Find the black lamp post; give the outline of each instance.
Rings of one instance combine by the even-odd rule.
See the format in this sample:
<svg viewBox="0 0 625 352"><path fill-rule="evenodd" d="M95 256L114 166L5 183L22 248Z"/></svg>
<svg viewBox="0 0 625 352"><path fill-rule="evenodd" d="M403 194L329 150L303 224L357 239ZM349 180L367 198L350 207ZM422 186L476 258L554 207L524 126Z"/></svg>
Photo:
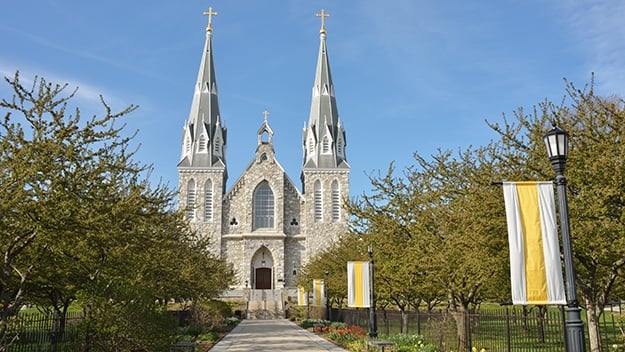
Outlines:
<svg viewBox="0 0 625 352"><path fill-rule="evenodd" d="M584 334L579 305L576 292L576 275L573 262L573 258L568 211L568 205L566 191L566 179L564 175L564 171L568 152L568 134L563 130L556 126L555 121L552 129L543 136L544 140L552 166L556 174L555 182L557 187L558 201L560 216L560 223L563 246L563 250L566 280L566 297L567 301L565 326L566 336L566 352L585 352L585 347Z"/></svg>
<svg viewBox="0 0 625 352"><path fill-rule="evenodd" d="M369 336L375 339L378 335L377 330L376 304L374 284L374 267L373 248L370 244L368 247L368 252L370 260L369 270L370 280L370 292L369 331Z"/></svg>
<svg viewBox="0 0 625 352"><path fill-rule="evenodd" d="M330 305L328 287L329 287L328 282L329 271L325 271L324 291L326 300L326 320L331 320L330 317Z"/></svg>

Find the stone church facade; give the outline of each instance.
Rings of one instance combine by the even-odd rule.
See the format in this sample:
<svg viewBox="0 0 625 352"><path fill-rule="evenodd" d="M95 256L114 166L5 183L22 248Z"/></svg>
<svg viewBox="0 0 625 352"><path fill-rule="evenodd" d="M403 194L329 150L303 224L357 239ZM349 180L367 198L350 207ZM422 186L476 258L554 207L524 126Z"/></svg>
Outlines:
<svg viewBox="0 0 625 352"><path fill-rule="evenodd" d="M179 204L187 219L200 235L209 237L212 249L233 265L237 273L236 288L275 289L294 286L299 270L305 263L348 231L348 215L342 206L349 196L349 177L350 167L346 159L346 133L339 118L327 51L324 12L318 15L322 20L318 58L313 86L309 118L302 135L303 160L300 178L302 186L301 191L287 175L277 159L273 144L274 131L270 127L265 111L265 118L258 130L256 151L250 151L251 162L230 188L226 189L228 176L226 159L227 135L219 110L218 93L212 49L212 17L217 14L209 8L205 43L188 120L183 129L181 158L178 165L179 179Z"/></svg>

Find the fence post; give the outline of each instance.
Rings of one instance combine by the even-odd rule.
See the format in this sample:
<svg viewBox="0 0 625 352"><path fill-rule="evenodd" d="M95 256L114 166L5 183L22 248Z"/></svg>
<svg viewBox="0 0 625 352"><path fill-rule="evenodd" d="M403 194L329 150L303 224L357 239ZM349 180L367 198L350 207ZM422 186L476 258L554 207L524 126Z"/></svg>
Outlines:
<svg viewBox="0 0 625 352"><path fill-rule="evenodd" d="M57 348L57 345L59 338L60 325L59 327L60 321L59 312L55 309L52 316L51 336L51 340L50 351L52 352L56 352Z"/></svg>
<svg viewBox="0 0 625 352"><path fill-rule="evenodd" d="M388 335L390 334L390 328L388 316L386 308L384 308L383 311L383 316L384 324L387 336Z"/></svg>
<svg viewBox="0 0 625 352"><path fill-rule="evenodd" d="M563 341L566 342L567 340L566 318L564 307L564 305L560 305L557 307L559 307L561 315L561 322L563 334ZM566 344L565 342L565 347L567 347Z"/></svg>
<svg viewBox="0 0 625 352"><path fill-rule="evenodd" d="M506 337L507 351L510 352L511 352L511 330L509 312L508 307L505 308L506 314Z"/></svg>
<svg viewBox="0 0 625 352"><path fill-rule="evenodd" d="M421 335L421 326L420 311L418 308L416 312L417 314L417 335Z"/></svg>

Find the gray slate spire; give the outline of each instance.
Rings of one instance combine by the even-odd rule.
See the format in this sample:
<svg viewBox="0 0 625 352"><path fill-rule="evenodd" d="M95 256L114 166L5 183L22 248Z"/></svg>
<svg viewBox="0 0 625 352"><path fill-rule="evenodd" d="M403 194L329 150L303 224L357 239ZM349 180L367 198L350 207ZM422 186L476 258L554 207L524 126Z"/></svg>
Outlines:
<svg viewBox="0 0 625 352"><path fill-rule="evenodd" d="M345 154L346 140L344 128L339 118L326 44L326 34L324 22L324 17L330 16L323 11L316 15L322 18L322 25L320 33L320 45L314 83L312 91L312 98L310 114L308 125L303 128L303 144L304 154L303 169L349 169Z"/></svg>
<svg viewBox="0 0 625 352"><path fill-rule="evenodd" d="M195 87L189 118L183 129L182 154L178 167L221 168L226 168L225 151L227 129L222 126L218 102L218 93L212 51L212 16L218 14L210 9L203 14L208 16L208 25L206 29L206 40Z"/></svg>

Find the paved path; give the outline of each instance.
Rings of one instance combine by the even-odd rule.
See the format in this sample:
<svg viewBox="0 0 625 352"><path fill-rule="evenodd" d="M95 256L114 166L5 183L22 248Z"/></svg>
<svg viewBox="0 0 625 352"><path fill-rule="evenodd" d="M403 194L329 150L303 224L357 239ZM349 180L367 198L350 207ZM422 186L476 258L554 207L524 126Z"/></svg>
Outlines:
<svg viewBox="0 0 625 352"><path fill-rule="evenodd" d="M341 352L346 350L339 347L308 331L285 319L277 320L244 320L217 344L209 351L214 352L219 352L250 351L254 352L263 351L294 351L319 352L326 351Z"/></svg>

